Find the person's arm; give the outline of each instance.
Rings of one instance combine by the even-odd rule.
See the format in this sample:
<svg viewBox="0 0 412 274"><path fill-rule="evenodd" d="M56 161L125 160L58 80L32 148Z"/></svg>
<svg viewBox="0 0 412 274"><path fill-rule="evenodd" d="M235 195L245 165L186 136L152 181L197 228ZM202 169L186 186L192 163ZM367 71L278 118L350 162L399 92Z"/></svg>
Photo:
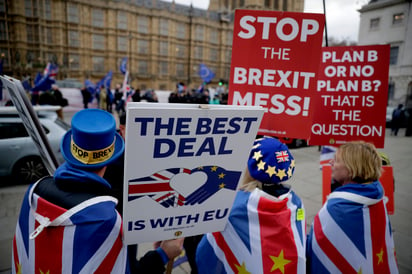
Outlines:
<svg viewBox="0 0 412 274"><path fill-rule="evenodd" d="M161 256L156 250L149 251L138 261L136 257L136 252L132 251L133 247L138 247L135 245L128 247L128 256L131 273L149 273L158 274L156 273L163 274L165 271L165 265Z"/></svg>
<svg viewBox="0 0 412 274"><path fill-rule="evenodd" d="M137 245L132 246L128 246L128 254L129 262L131 273L148 273L159 274L165 272L165 266L168 262L176 257L181 254L183 248L183 244L184 238L179 239L167 240L160 242L155 243L155 250L147 252L140 260L136 260L137 249Z"/></svg>

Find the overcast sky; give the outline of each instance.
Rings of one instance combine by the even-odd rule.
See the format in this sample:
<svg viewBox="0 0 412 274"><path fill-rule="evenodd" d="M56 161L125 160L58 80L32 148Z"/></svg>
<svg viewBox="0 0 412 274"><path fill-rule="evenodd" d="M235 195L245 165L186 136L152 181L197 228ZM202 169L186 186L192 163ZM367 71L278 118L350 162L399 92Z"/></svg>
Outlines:
<svg viewBox="0 0 412 274"><path fill-rule="evenodd" d="M360 7L368 2L368 0L325 0L326 12L326 19L328 36L337 38L339 40L343 40L358 41L359 16L359 12L357 11ZM304 11L306 12L323 13L323 0L304 0L305 4ZM175 0L176 3L188 5L192 3L194 7L207 9L209 4L209 0ZM164 0L170 2L173 0Z"/></svg>
<svg viewBox="0 0 412 274"><path fill-rule="evenodd" d="M326 12L326 20L328 36L337 38L339 40L343 40L358 41L358 35L360 15L357 10L368 2L367 0L325 0ZM304 11L307 12L323 13L323 0L305 0L305 4Z"/></svg>
<svg viewBox="0 0 412 274"><path fill-rule="evenodd" d="M207 9L209 5L209 0L176 0L173 2L180 4L186 5L190 5L191 2L193 6L197 8ZM172 0L162 0L168 2L172 2Z"/></svg>

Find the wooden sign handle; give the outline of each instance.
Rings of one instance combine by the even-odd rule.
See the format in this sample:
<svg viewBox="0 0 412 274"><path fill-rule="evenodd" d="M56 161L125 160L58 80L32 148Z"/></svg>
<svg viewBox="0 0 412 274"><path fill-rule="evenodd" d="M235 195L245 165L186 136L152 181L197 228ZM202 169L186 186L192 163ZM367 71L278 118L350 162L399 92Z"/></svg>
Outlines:
<svg viewBox="0 0 412 274"><path fill-rule="evenodd" d="M174 259L173 260L169 260L169 262L167 263L166 272L164 273L168 274L171 274L173 269Z"/></svg>

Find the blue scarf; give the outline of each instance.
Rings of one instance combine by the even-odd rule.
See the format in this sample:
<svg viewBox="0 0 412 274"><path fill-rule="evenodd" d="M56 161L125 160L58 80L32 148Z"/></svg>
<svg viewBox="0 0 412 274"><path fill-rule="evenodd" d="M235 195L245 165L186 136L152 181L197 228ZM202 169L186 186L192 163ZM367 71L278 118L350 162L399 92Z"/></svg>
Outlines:
<svg viewBox="0 0 412 274"><path fill-rule="evenodd" d="M54 176L56 183L62 183L69 182L83 185L88 184L92 185L97 183L102 185L110 189L111 189L111 185L103 178L96 174L92 172L72 167L66 161L55 171Z"/></svg>

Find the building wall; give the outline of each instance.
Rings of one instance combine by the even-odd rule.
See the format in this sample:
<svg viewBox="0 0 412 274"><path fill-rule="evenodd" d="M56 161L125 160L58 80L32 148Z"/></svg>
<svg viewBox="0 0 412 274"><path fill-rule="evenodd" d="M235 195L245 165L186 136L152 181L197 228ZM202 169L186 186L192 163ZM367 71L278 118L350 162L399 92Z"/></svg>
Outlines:
<svg viewBox="0 0 412 274"><path fill-rule="evenodd" d="M411 1L401 0L381 0L379 1L372 1L360 9L359 45L382 44L390 44L391 48L391 63L389 71L389 82L394 88L393 93L389 93L388 105L396 105L400 103L404 104L407 108L412 108L412 16ZM394 16L403 14L403 20L399 23L395 23ZM394 58L394 52L398 47L397 58ZM379 22L377 25L377 19Z"/></svg>
<svg viewBox="0 0 412 274"><path fill-rule="evenodd" d="M212 83L216 83L221 79L229 80L234 12L235 8L259 8L267 10L283 10L303 12L303 0L211 0L209 10L203 10L158 0L46 0L0 0L0 53L4 53L4 73L20 79L27 75L34 78L37 73L43 70L48 61L58 62L59 68L58 79L75 78L82 82L88 78L94 82L98 82L108 71L113 70L113 84L122 82L123 76L119 70L120 61L124 57L128 57L128 67L132 81L132 87L143 89L174 89L177 82L183 82L193 87L202 83L198 73L198 65L203 62L216 73ZM143 31L141 27L147 23L147 31Z"/></svg>

